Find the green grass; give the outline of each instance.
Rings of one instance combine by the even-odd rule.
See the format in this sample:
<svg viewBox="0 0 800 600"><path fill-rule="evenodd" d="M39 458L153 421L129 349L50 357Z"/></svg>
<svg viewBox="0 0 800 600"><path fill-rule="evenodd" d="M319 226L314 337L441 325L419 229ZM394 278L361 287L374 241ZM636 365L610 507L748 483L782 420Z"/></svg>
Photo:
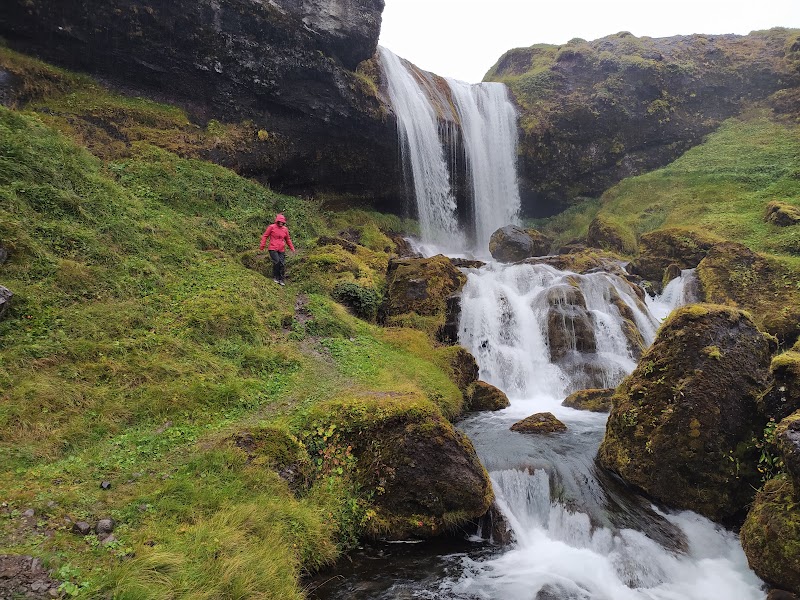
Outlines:
<svg viewBox="0 0 800 600"><path fill-rule="evenodd" d="M65 592L79 597L158 598L301 598L300 574L330 562L355 542L369 511L369 491L360 489L352 472L319 465L306 489L292 491L276 473L231 444L237 432L287 422L302 437L308 411L332 399L401 392L415 395L417 406L431 414L458 414L462 402L444 359L424 334L400 329L385 330L355 318L326 294L339 281L367 281L381 291L391 242L384 232L405 230L409 222L359 210L330 216L315 202L279 195L222 167L176 155L146 142L133 143L126 155L102 162L32 113L0 109L0 243L12 256L0 269L0 282L15 293L11 311L0 324L0 496L6 504L0 512L0 541L5 551L39 555L66 580ZM254 252L263 229L279 210L286 213L299 254L289 261L290 285L281 289L242 262ZM341 230L358 237L362 243L349 269L336 275L320 256L332 250L315 246L318 235L338 235ZM117 519L116 542L105 546L94 536L76 537L65 518L93 520L107 516ZM23 523L19 514L30 506L36 510L36 524Z"/></svg>

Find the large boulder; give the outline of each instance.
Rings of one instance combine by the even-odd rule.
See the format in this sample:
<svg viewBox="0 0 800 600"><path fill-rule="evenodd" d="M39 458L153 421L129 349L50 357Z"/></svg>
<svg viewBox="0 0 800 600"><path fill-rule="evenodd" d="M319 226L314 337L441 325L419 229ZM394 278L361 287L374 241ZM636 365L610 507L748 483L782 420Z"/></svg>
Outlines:
<svg viewBox="0 0 800 600"><path fill-rule="evenodd" d="M751 312L756 323L761 329L776 336L783 343L792 344L800 335L800 289L795 284L800 275L796 270L775 258L759 254L738 243L726 242L715 245L697 267L697 273L707 302L734 306Z"/></svg>
<svg viewBox="0 0 800 600"><path fill-rule="evenodd" d="M765 213L765 222L781 227L787 227L800 224L800 208L784 202L774 201L768 203Z"/></svg>
<svg viewBox="0 0 800 600"><path fill-rule="evenodd" d="M374 514L365 524L368 534L393 539L406 539L410 536L427 537L443 533L454 527L485 514L493 501L491 483L468 438L453 428L432 403L417 395L387 392L334 400L317 405L308 416L308 436L304 439L313 456L321 457L342 455L345 463L352 457L355 461L354 474L364 492L371 496Z"/></svg>
<svg viewBox="0 0 800 600"><path fill-rule="evenodd" d="M714 245L722 240L711 234L705 232L673 227L661 229L643 234L639 240L639 255L627 266L630 272L652 282L660 282L664 279L665 271L673 265L680 269L688 269L696 267Z"/></svg>
<svg viewBox="0 0 800 600"><path fill-rule="evenodd" d="M735 520L742 516L760 482L756 451L751 441L761 435L767 420L757 412L757 398L767 384L770 357L774 347L774 339L760 332L746 313L723 306L697 304L676 309L663 324L654 343L642 357L635 371L617 388L599 455L601 464L650 496L675 508L692 510L717 521Z"/></svg>
<svg viewBox="0 0 800 600"><path fill-rule="evenodd" d="M567 430L567 427L551 413L545 412L543 413L537 413L513 424L509 429L512 431L529 434L545 434L562 432Z"/></svg>
<svg viewBox="0 0 800 600"><path fill-rule="evenodd" d="M416 258L392 259L389 263L387 278L387 291L381 311L387 318L408 313L414 313L418 315L440 317L443 325L448 299L454 294L462 289L466 282L466 277L446 256L438 255L431 258Z"/></svg>
<svg viewBox="0 0 800 600"><path fill-rule="evenodd" d="M382 75L374 60L385 0L171 0L5 0L0 15L0 34L12 48L65 67L98 75L110 84L186 108L193 122L201 126L213 119L224 123L242 123L248 131L231 154L215 148L202 158L218 161L242 173L268 179L273 186L292 193L332 192L347 195L385 207L403 195L402 172L398 165L393 121L377 90ZM114 118L94 113L84 119L85 127L98 126L99 134L117 134ZM31 86L20 80L23 98Z"/></svg>
<svg viewBox="0 0 800 600"><path fill-rule="evenodd" d="M623 266L623 260L617 254L599 249L577 246L572 248L568 252L555 255L540 257L533 257L525 260L525 264L546 264L561 270L566 270L581 274L600 271L612 273L624 277L628 275Z"/></svg>
<svg viewBox="0 0 800 600"><path fill-rule="evenodd" d="M495 260L507 263L517 262L530 257L548 255L552 240L543 234L533 229L527 229L514 225L508 225L499 229L492 234L489 244L489 250Z"/></svg>
<svg viewBox="0 0 800 600"><path fill-rule="evenodd" d="M547 302L549 306L547 320L548 347L551 362L559 362L572 352L585 353L594 353L597 349L597 342L594 331L594 324L586 306L586 301L579 287L567 283L551 287L547 292Z"/></svg>
<svg viewBox="0 0 800 600"><path fill-rule="evenodd" d="M781 589L800 594L800 512L796 507L800 500L791 484L785 478L776 478L767 482L757 496L740 532L740 539L750 566L757 575L767 582Z"/></svg>
<svg viewBox="0 0 800 600"><path fill-rule="evenodd" d="M466 395L466 406L468 411L495 411L507 408L510 404L508 397L503 391L488 383L481 381L476 381L469 388Z"/></svg>

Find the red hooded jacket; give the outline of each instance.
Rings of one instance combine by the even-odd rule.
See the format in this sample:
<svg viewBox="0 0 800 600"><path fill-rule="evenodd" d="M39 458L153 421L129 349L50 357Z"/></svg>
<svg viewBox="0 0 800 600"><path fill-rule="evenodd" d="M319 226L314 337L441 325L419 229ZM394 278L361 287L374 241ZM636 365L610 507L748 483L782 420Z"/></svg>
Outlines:
<svg viewBox="0 0 800 600"><path fill-rule="evenodd" d="M262 236L259 249L264 250L266 246L267 239L270 239L268 250L275 250L281 252L285 252L285 247L287 243L291 250L296 251L291 240L285 219L282 215L277 215L275 223L269 225ZM277 224L279 221L285 224L282 227Z"/></svg>

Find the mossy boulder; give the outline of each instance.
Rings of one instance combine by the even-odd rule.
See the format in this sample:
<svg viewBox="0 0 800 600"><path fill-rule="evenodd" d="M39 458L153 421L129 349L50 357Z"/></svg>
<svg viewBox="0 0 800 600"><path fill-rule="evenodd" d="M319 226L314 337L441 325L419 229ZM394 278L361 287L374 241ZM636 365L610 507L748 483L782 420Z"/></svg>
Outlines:
<svg viewBox="0 0 800 600"><path fill-rule="evenodd" d="M639 239L639 255L627 266L630 272L652 282L662 282L668 269L672 267L674 276L676 269L678 274L683 269L695 268L714 245L723 240L709 233L683 228L665 228L643 234Z"/></svg>
<svg viewBox="0 0 800 600"><path fill-rule="evenodd" d="M760 436L767 420L757 411L757 397L766 386L770 357L774 349L774 338L760 332L747 314L730 307L696 304L676 309L663 324L654 343L643 355L636 369L615 391L612 408L599 454L601 464L650 496L675 508L692 510L717 521L733 521L741 517L761 481L756 466L758 455L752 440Z"/></svg>
<svg viewBox="0 0 800 600"><path fill-rule="evenodd" d="M466 282L466 277L446 256L438 255L431 258L415 258L393 259L389 262L387 277L387 290L381 312L387 317L402 315L408 313L441 318L443 324L448 298L462 289Z"/></svg>
<svg viewBox="0 0 800 600"><path fill-rule="evenodd" d="M372 504L365 523L365 531L368 536L402 539L412 536L428 537L440 534L485 514L493 501L491 483L468 438L456 430L432 402L417 393L375 392L340 398L317 404L307 416L304 441L314 457L323 462L337 456L342 464L351 466L352 474Z"/></svg>
<svg viewBox="0 0 800 600"><path fill-rule="evenodd" d="M545 434L562 432L567 430L567 427L550 412L544 412L535 414L515 423L510 427L511 431L529 434Z"/></svg>
<svg viewBox="0 0 800 600"><path fill-rule="evenodd" d="M548 255L553 241L543 234L533 229L527 229L514 225L507 225L494 232L491 236L489 244L489 251L495 260L507 263L517 262L530 257Z"/></svg>
<svg viewBox="0 0 800 600"><path fill-rule="evenodd" d="M572 252L543 257L535 257L524 260L525 264L546 264L558 269L571 271L580 274L599 271L604 271L622 276L628 275L622 266L624 261L619 255L605 250L581 247L576 247Z"/></svg>
<svg viewBox="0 0 800 600"><path fill-rule="evenodd" d="M773 358L770 366L771 384L760 400L760 406L762 413L768 417L779 421L800 408L800 352L796 349L781 354Z"/></svg>
<svg viewBox="0 0 800 600"><path fill-rule="evenodd" d="M800 595L800 512L797 508L800 498L788 480L778 477L767 482L758 494L740 532L741 543L750 566L760 578L777 587Z"/></svg>
<svg viewBox="0 0 800 600"><path fill-rule="evenodd" d="M592 247L599 248L627 255L635 253L637 247L636 238L634 232L627 227L608 218L599 215L592 220L589 226L587 234L587 244Z"/></svg>
<svg viewBox="0 0 800 600"><path fill-rule="evenodd" d="M451 375L453 381L466 397L469 387L478 380L479 368L475 358L467 349L461 346L451 346L440 350L440 355L444 357L446 361L446 365Z"/></svg>
<svg viewBox="0 0 800 600"><path fill-rule="evenodd" d="M577 391L571 394L562 402L562 406L573 408L577 410L583 410L593 412L610 412L612 404L612 398L614 394L614 388L605 388L603 389L587 389Z"/></svg>
<svg viewBox="0 0 800 600"><path fill-rule="evenodd" d="M310 457L305 447L300 440L283 427L275 426L266 426L253 428L238 433L230 438L231 443L236 447L245 452L249 463L274 470L287 482L293 491L299 492L307 488L311 480L312 472L312 465Z"/></svg>
<svg viewBox="0 0 800 600"><path fill-rule="evenodd" d="M495 411L507 408L510 404L508 397L503 391L488 383L481 381L476 381L471 385L466 394L467 405L467 410L472 411Z"/></svg>
<svg viewBox="0 0 800 600"><path fill-rule="evenodd" d="M796 284L800 276L796 270L775 258L759 254L738 243L726 242L715 245L697 267L697 273L707 302L734 306L751 312L757 325L763 330L773 334L783 343L793 343L800 334L800 290Z"/></svg>
<svg viewBox="0 0 800 600"><path fill-rule="evenodd" d="M784 202L774 201L768 203L765 213L765 222L781 227L786 227L800 224L800 208Z"/></svg>

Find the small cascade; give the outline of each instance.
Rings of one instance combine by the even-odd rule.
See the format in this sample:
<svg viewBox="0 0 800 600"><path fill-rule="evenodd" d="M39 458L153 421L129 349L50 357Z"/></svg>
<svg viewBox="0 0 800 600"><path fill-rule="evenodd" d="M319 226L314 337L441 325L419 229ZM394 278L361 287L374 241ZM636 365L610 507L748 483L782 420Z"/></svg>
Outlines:
<svg viewBox="0 0 800 600"><path fill-rule="evenodd" d="M451 189L450 174L443 145L440 140L438 116L429 96L419 82L403 64L398 57L385 48L379 48L381 61L387 76L389 97L397 117L399 142L404 168L410 177L415 196L423 243L436 242L446 247L456 246L460 238L456 212L456 201Z"/></svg>
<svg viewBox="0 0 800 600"><path fill-rule="evenodd" d="M519 223L520 199L516 171L517 125L517 112L508 97L506 86L496 83L486 83L474 85L447 79L461 123L467 164L468 179L471 183L471 198L474 216L475 240L478 248L487 248L491 234L502 226Z"/></svg>
<svg viewBox="0 0 800 600"><path fill-rule="evenodd" d="M679 276L671 280L660 295L646 297L648 307L653 315L662 321L674 309L687 304L697 302L699 298L698 289L698 281L695 273L695 269L684 269Z"/></svg>
<svg viewBox="0 0 800 600"><path fill-rule="evenodd" d="M387 49L380 47L380 56L388 84L389 98L397 118L399 142L404 169L414 193L421 230L421 244L452 254L465 253L488 256L488 239L496 229L519 221L520 198L516 174L517 114L504 85L496 83L469 84L452 80L435 79L431 74L410 67ZM457 190L457 181L466 180L467 190Z"/></svg>

